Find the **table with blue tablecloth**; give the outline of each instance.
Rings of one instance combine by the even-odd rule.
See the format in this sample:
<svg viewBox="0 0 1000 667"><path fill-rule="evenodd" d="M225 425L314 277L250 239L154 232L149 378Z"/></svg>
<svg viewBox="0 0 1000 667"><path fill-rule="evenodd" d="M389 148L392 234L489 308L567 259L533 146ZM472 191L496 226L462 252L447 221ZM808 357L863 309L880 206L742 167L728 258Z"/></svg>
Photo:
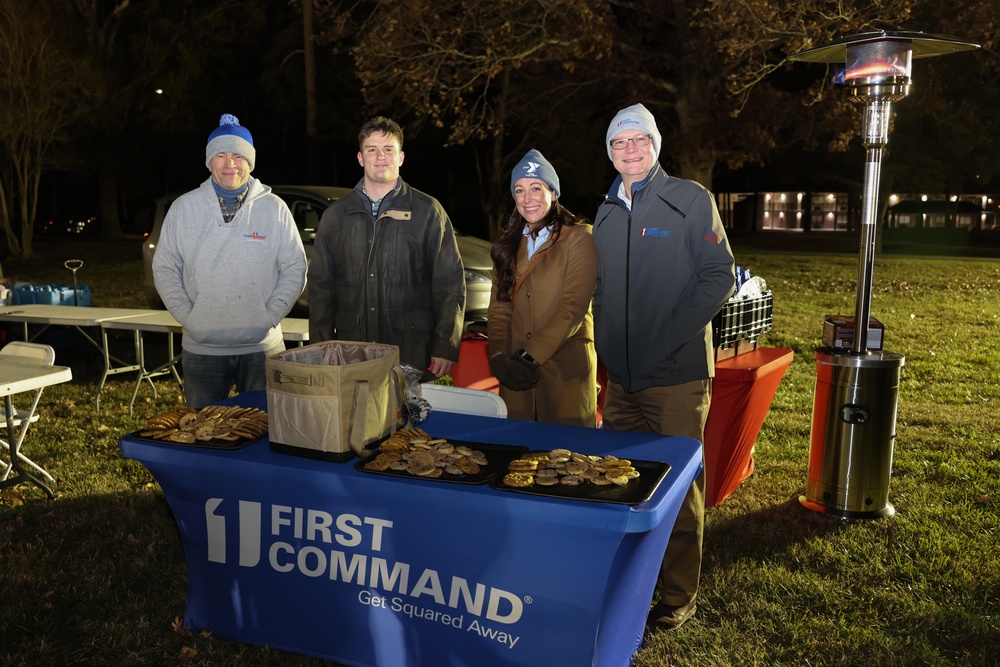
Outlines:
<svg viewBox="0 0 1000 667"><path fill-rule="evenodd" d="M564 447L578 452L666 462L671 467L648 500L634 505L540 496L477 485L365 473L348 463L334 463L272 452L266 438L234 451L153 442L128 435L120 439L121 454L145 464L162 488L177 521L184 546L189 582L185 625L230 640L316 656L348 665L399 666L579 665L626 666L639 646L661 559L681 501L702 465L701 444L693 439L587 429L449 413L437 411L421 426L433 436L475 443L524 446L536 451ZM229 399L229 404L266 409L266 393L256 392Z"/></svg>

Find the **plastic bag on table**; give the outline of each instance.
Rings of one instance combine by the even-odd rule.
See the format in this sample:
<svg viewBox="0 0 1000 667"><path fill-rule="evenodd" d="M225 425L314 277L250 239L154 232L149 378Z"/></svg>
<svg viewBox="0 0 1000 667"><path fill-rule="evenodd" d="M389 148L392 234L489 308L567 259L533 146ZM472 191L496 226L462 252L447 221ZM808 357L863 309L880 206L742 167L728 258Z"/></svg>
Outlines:
<svg viewBox="0 0 1000 667"><path fill-rule="evenodd" d="M734 293L731 299L735 299L754 298L759 297L767 291L767 285L765 280L759 277L753 276L749 270L739 266L735 266L735 276L736 280Z"/></svg>
<svg viewBox="0 0 1000 667"><path fill-rule="evenodd" d="M406 384L405 393L410 420L413 426L418 425L427 419L431 411L431 407L428 401L422 397L421 390L421 379L423 375L423 371L412 366L405 364L401 365Z"/></svg>
<svg viewBox="0 0 1000 667"><path fill-rule="evenodd" d="M735 296L742 299L752 298L756 298L761 296L767 292L767 283L763 278L757 277L753 277L743 284Z"/></svg>

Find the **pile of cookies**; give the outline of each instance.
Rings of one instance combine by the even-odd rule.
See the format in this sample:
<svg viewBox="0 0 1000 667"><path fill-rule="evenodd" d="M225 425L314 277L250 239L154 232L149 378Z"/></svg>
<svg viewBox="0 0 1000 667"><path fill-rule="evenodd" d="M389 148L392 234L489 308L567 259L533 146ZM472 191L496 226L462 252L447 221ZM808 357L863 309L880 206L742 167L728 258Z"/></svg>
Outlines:
<svg viewBox="0 0 1000 667"><path fill-rule="evenodd" d="M407 473L418 477L433 478L448 476L458 478L479 473L488 463L486 456L482 451L472 449L463 445L455 445L442 438L433 438L427 432L417 428L400 429L380 444L379 453L363 465L364 469L380 472L390 470Z"/></svg>
<svg viewBox="0 0 1000 667"><path fill-rule="evenodd" d="M599 456L580 454L561 448L546 452L533 452L512 460L502 481L505 485L518 488L537 486L553 487L559 485L574 486L585 484L600 486L624 486L641 475L628 460L610 456Z"/></svg>
<svg viewBox="0 0 1000 667"><path fill-rule="evenodd" d="M268 417L266 412L257 408L245 408L237 406L217 406L211 405L198 410L184 406L178 407L150 419L143 430L137 434L141 437L185 444L218 440L232 442L242 439L255 440L268 433Z"/></svg>

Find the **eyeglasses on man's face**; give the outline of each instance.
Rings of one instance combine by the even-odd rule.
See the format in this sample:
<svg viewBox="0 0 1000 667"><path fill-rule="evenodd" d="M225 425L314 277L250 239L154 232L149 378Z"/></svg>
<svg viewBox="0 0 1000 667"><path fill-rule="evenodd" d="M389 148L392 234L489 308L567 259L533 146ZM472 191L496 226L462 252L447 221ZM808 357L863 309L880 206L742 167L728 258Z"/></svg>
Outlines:
<svg viewBox="0 0 1000 667"><path fill-rule="evenodd" d="M615 150L622 150L626 148L629 142L632 142L635 147L640 148L648 146L651 142L651 135L646 134L628 138L617 138L610 141L610 146Z"/></svg>

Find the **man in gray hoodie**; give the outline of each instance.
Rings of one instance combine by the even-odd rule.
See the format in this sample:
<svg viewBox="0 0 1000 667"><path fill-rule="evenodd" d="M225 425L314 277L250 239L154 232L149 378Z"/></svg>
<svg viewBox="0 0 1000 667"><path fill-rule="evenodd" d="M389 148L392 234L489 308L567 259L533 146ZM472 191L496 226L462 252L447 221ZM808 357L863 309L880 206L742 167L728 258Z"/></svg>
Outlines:
<svg viewBox="0 0 1000 667"><path fill-rule="evenodd" d="M638 104L619 111L607 130L607 152L619 174L594 219L593 235L598 255L598 278L594 302L595 342L598 355L608 370L609 381L603 413L603 428L690 437L703 442L714 373L711 321L735 290L734 259L712 195L698 183L669 176L657 162L662 140L653 117L643 105ZM679 512L664 557L659 580L659 602L651 609L647 626L676 629L694 613L701 569L705 478L703 471L692 485Z"/></svg>
<svg viewBox="0 0 1000 667"><path fill-rule="evenodd" d="M182 355L185 401L195 409L227 399L234 384L238 393L266 389L265 358L285 349L280 324L305 287L307 263L301 239L288 207L269 187L249 175L256 164L252 134L233 116L226 113L208 139L205 158L211 176L197 188L177 198L167 213L152 265L155 284L163 303L183 327Z"/></svg>

